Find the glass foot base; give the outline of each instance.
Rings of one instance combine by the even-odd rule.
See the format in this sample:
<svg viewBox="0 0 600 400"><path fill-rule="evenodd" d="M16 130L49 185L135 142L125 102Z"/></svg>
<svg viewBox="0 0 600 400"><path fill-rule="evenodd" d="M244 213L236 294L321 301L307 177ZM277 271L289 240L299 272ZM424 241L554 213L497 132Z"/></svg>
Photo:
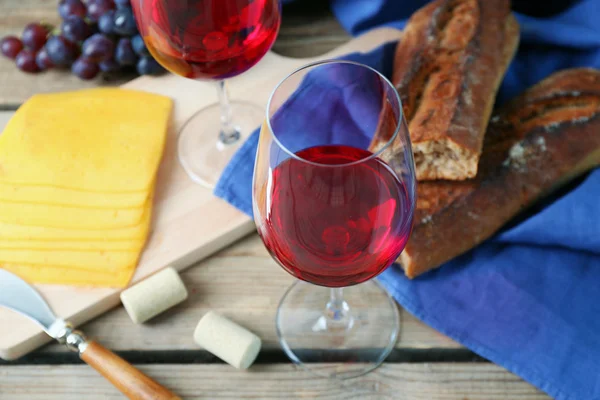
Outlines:
<svg viewBox="0 0 600 400"><path fill-rule="evenodd" d="M232 101L230 105L233 117L233 124L241 136L232 143L225 144L219 140L219 136L221 124L221 107L217 104L207 107L199 111L188 120L179 133L178 144L178 156L181 164L192 180L208 188L213 188L218 180L223 170L239 147L252 132L259 127L265 117L264 109L250 103Z"/></svg>
<svg viewBox="0 0 600 400"><path fill-rule="evenodd" d="M289 288L280 303L276 318L276 327L280 342L284 350L291 360L316 375L332 378L345 379L360 376L374 369L382 363L394 347L399 335L400 327L400 317L398 307L391 297L374 279L365 283L343 289L344 306L341 313L332 314L327 307L330 300L330 289L298 281Z"/></svg>

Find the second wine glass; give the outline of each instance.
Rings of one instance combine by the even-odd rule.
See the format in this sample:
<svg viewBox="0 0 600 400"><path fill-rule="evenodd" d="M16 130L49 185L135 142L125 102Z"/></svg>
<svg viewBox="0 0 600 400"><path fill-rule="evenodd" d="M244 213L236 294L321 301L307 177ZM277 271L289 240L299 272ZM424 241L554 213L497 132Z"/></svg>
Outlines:
<svg viewBox="0 0 600 400"><path fill-rule="evenodd" d="M230 101L225 83L225 79L241 74L256 64L272 46L279 30L281 17L281 8L279 0L133 0L132 2L139 30L149 51L156 60L168 70L183 77L198 80L211 80L217 82L219 104L202 109L186 122L179 135L178 144L178 154L181 163L191 179L208 187L213 187L224 168L245 137L259 125L263 114L262 108L250 103Z"/></svg>

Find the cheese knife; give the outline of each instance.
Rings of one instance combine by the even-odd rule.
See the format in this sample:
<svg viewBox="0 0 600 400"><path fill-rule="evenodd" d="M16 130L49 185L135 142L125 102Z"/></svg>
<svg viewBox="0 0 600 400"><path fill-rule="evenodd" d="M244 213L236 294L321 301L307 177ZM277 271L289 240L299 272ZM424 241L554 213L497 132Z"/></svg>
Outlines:
<svg viewBox="0 0 600 400"><path fill-rule="evenodd" d="M74 329L70 323L57 317L46 302L34 288L15 275L0 268L0 307L5 307L27 317L42 327L47 334L72 351L77 352L82 360L92 367L130 399L141 400L180 400L180 398L138 370L130 364L112 352L93 340L88 340L82 332Z"/></svg>

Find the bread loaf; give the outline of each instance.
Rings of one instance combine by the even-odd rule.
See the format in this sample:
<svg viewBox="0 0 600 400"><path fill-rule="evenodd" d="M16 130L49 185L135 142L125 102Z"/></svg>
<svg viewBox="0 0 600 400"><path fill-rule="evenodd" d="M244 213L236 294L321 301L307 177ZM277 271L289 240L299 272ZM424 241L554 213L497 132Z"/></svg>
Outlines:
<svg viewBox="0 0 600 400"><path fill-rule="evenodd" d="M517 22L511 13L509 0L437 0L417 11L409 20L395 54L393 82L400 94L412 141L418 180L432 180L439 179L462 180L475 177L482 148L484 134L492 109L496 93L506 70L517 48L519 33Z"/></svg>
<svg viewBox="0 0 600 400"><path fill-rule="evenodd" d="M407 276L411 278L430 270L469 250L493 235L508 221L537 200L582 173L600 164L600 70L586 69L572 69L554 74L528 90L505 106L492 117L486 134L477 177L472 180L459 182L453 181L421 182L418 186L418 196L413 233L399 260Z"/></svg>

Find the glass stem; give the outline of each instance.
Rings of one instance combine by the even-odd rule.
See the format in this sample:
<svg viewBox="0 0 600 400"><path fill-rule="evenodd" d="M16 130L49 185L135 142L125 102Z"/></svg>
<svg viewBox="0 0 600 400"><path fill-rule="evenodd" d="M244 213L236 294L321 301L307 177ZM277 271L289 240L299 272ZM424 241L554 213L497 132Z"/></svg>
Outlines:
<svg viewBox="0 0 600 400"><path fill-rule="evenodd" d="M219 80L217 88L221 113L221 127L219 135L219 141L221 144L228 145L237 142L240 138L240 132L233 126L232 119L232 112L225 80Z"/></svg>
<svg viewBox="0 0 600 400"><path fill-rule="evenodd" d="M344 300L343 293L343 288L332 288L330 291L330 299L326 307L326 315L329 327L342 327L349 330L352 327L353 321L348 303Z"/></svg>

